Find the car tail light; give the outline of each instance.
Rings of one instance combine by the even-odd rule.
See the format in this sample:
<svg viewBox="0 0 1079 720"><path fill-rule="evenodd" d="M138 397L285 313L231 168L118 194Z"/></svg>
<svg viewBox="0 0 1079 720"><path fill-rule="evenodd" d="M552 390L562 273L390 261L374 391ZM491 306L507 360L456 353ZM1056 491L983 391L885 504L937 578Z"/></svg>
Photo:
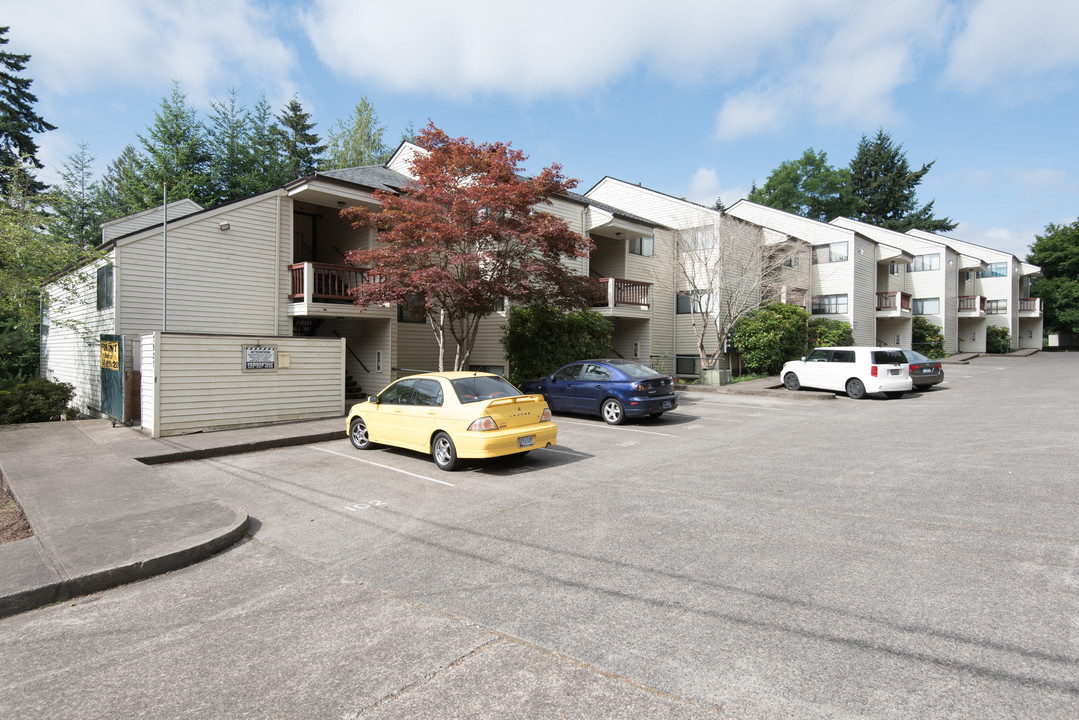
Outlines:
<svg viewBox="0 0 1079 720"><path fill-rule="evenodd" d="M636 383L632 386L635 391L641 392L646 390L646 385L643 383Z"/></svg>
<svg viewBox="0 0 1079 720"><path fill-rule="evenodd" d="M872 364L871 369L871 376L874 377L878 377L878 366Z"/></svg>
<svg viewBox="0 0 1079 720"><path fill-rule="evenodd" d="M942 364L938 363L934 365L934 369L938 371L942 370L941 369L941 365Z"/></svg>
<svg viewBox="0 0 1079 720"><path fill-rule="evenodd" d="M920 365L916 364L912 364L909 366L909 370L914 371L916 371L920 369Z"/></svg>
<svg viewBox="0 0 1079 720"><path fill-rule="evenodd" d="M549 408L545 408L542 413L540 420L540 422L547 422L552 420L552 414Z"/></svg>
<svg viewBox="0 0 1079 720"><path fill-rule="evenodd" d="M484 431L497 430L498 426L492 418L488 416L484 416L472 422L467 429L470 431Z"/></svg>

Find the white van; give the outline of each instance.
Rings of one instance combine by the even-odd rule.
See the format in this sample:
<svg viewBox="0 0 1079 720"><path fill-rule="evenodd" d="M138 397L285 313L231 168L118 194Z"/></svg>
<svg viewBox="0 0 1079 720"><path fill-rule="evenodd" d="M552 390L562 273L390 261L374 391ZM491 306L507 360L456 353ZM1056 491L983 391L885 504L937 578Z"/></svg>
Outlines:
<svg viewBox="0 0 1079 720"><path fill-rule="evenodd" d="M780 374L781 379L788 390L795 391L802 387L843 392L853 399L862 399L869 393L883 393L890 398L898 398L912 389L907 359L901 350L876 347L819 347L800 360L785 363Z"/></svg>

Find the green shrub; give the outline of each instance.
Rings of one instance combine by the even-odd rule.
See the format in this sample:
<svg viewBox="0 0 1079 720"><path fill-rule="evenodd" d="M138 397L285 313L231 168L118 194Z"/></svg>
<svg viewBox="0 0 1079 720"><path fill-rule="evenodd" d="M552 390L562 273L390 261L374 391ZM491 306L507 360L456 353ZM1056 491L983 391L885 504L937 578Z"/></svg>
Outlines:
<svg viewBox="0 0 1079 720"><path fill-rule="evenodd" d="M1007 353L1011 351L1011 339L1007 328L999 326L995 326L989 325L986 331L986 348L987 352L1001 354Z"/></svg>
<svg viewBox="0 0 1079 720"><path fill-rule="evenodd" d="M609 320L593 310L565 312L552 308L513 306L511 310L501 340L510 368L509 380L516 384L526 380L547 375L565 363L583 359L605 357L611 346L613 325Z"/></svg>
<svg viewBox="0 0 1079 720"><path fill-rule="evenodd" d="M808 325L808 348L843 346L849 346L854 345L852 326L849 322L828 318L819 317L810 319Z"/></svg>
<svg viewBox="0 0 1079 720"><path fill-rule="evenodd" d="M74 396L74 385L62 382L54 383L42 378L34 378L22 382L12 383L0 389L0 424L40 422L59 420Z"/></svg>
<svg viewBox="0 0 1079 720"><path fill-rule="evenodd" d="M743 362L749 372L770 375L777 374L787 360L798 358L805 354L807 339L807 322L810 316L805 310L794 305L785 303L777 303L759 309L740 318L734 325L734 336L731 342L741 354Z"/></svg>
<svg viewBox="0 0 1079 720"><path fill-rule="evenodd" d="M943 333L941 328L923 316L914 316L912 326L912 349L931 358L945 358Z"/></svg>

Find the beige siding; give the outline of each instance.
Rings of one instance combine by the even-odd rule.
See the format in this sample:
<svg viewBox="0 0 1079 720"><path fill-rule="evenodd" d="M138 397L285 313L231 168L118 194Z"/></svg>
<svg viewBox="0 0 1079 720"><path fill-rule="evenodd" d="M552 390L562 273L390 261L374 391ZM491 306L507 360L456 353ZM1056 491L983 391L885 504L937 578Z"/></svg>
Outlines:
<svg viewBox="0 0 1079 720"><path fill-rule="evenodd" d="M40 347L40 367L42 376L58 382L65 382L74 385L76 392L71 404L85 414L100 415L101 401L100 372L100 334L116 334L115 308L116 272L114 267L114 307L97 311L97 269L107 261L101 261L74 272L62 280L47 287L49 327L47 332L42 333Z"/></svg>
<svg viewBox="0 0 1079 720"><path fill-rule="evenodd" d="M163 206L153 208L106 223L102 225L102 243L107 242L124 235L139 231L155 225L161 225L165 220L165 214ZM168 203L168 217L170 221L201 211L202 207L190 199L182 199Z"/></svg>
<svg viewBox="0 0 1079 720"><path fill-rule="evenodd" d="M344 390L345 340L334 338L259 337L240 335L190 335L169 333L153 336L155 363L153 395L156 399L151 420L155 437L188 432L265 424L286 421L330 417L344 414ZM279 368L273 371L242 372L243 345L271 345L277 347ZM144 398L148 389L143 385Z"/></svg>
<svg viewBox="0 0 1079 720"><path fill-rule="evenodd" d="M853 334L856 345L877 345L876 316L876 264L875 243L859 235L855 235L854 243L851 247L851 261L853 276L850 280L852 288L851 309Z"/></svg>
<svg viewBox="0 0 1079 720"><path fill-rule="evenodd" d="M158 385L156 381L157 359L156 354L160 333L153 333L140 336L140 350L142 371L141 382L141 416L140 420L143 430L153 436L157 436L155 432L158 425L157 411L158 405L157 391Z"/></svg>
<svg viewBox="0 0 1079 720"><path fill-rule="evenodd" d="M275 212L278 201L276 194L267 194L225 207L168 227L167 309L168 332L235 332L271 334L288 331L284 300L288 292L287 262L282 259L290 255L291 234L282 229L280 259L276 253L277 243ZM139 334L162 329L163 236L159 231L121 242L116 250L118 326L123 334ZM282 218L286 217L287 202L282 201ZM230 225L228 230L221 230L222 221ZM275 308L281 320L275 323Z"/></svg>

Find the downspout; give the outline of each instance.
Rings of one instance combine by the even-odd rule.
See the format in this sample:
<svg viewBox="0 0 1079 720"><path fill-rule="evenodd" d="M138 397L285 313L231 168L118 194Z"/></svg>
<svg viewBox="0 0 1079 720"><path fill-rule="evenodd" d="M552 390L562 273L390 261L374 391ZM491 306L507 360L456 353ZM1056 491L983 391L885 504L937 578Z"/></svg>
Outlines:
<svg viewBox="0 0 1079 720"><path fill-rule="evenodd" d="M167 207L168 203L167 198L167 182L163 182L163 281L162 285L163 295L163 301L162 308L163 312L162 323L162 332L167 332Z"/></svg>
<svg viewBox="0 0 1079 720"><path fill-rule="evenodd" d="M274 336L279 335L279 318L280 284L281 277L280 266L281 234L281 200L283 190L276 194L275 237L275 251L276 265L274 287L274 301L273 308L274 312L273 329Z"/></svg>

